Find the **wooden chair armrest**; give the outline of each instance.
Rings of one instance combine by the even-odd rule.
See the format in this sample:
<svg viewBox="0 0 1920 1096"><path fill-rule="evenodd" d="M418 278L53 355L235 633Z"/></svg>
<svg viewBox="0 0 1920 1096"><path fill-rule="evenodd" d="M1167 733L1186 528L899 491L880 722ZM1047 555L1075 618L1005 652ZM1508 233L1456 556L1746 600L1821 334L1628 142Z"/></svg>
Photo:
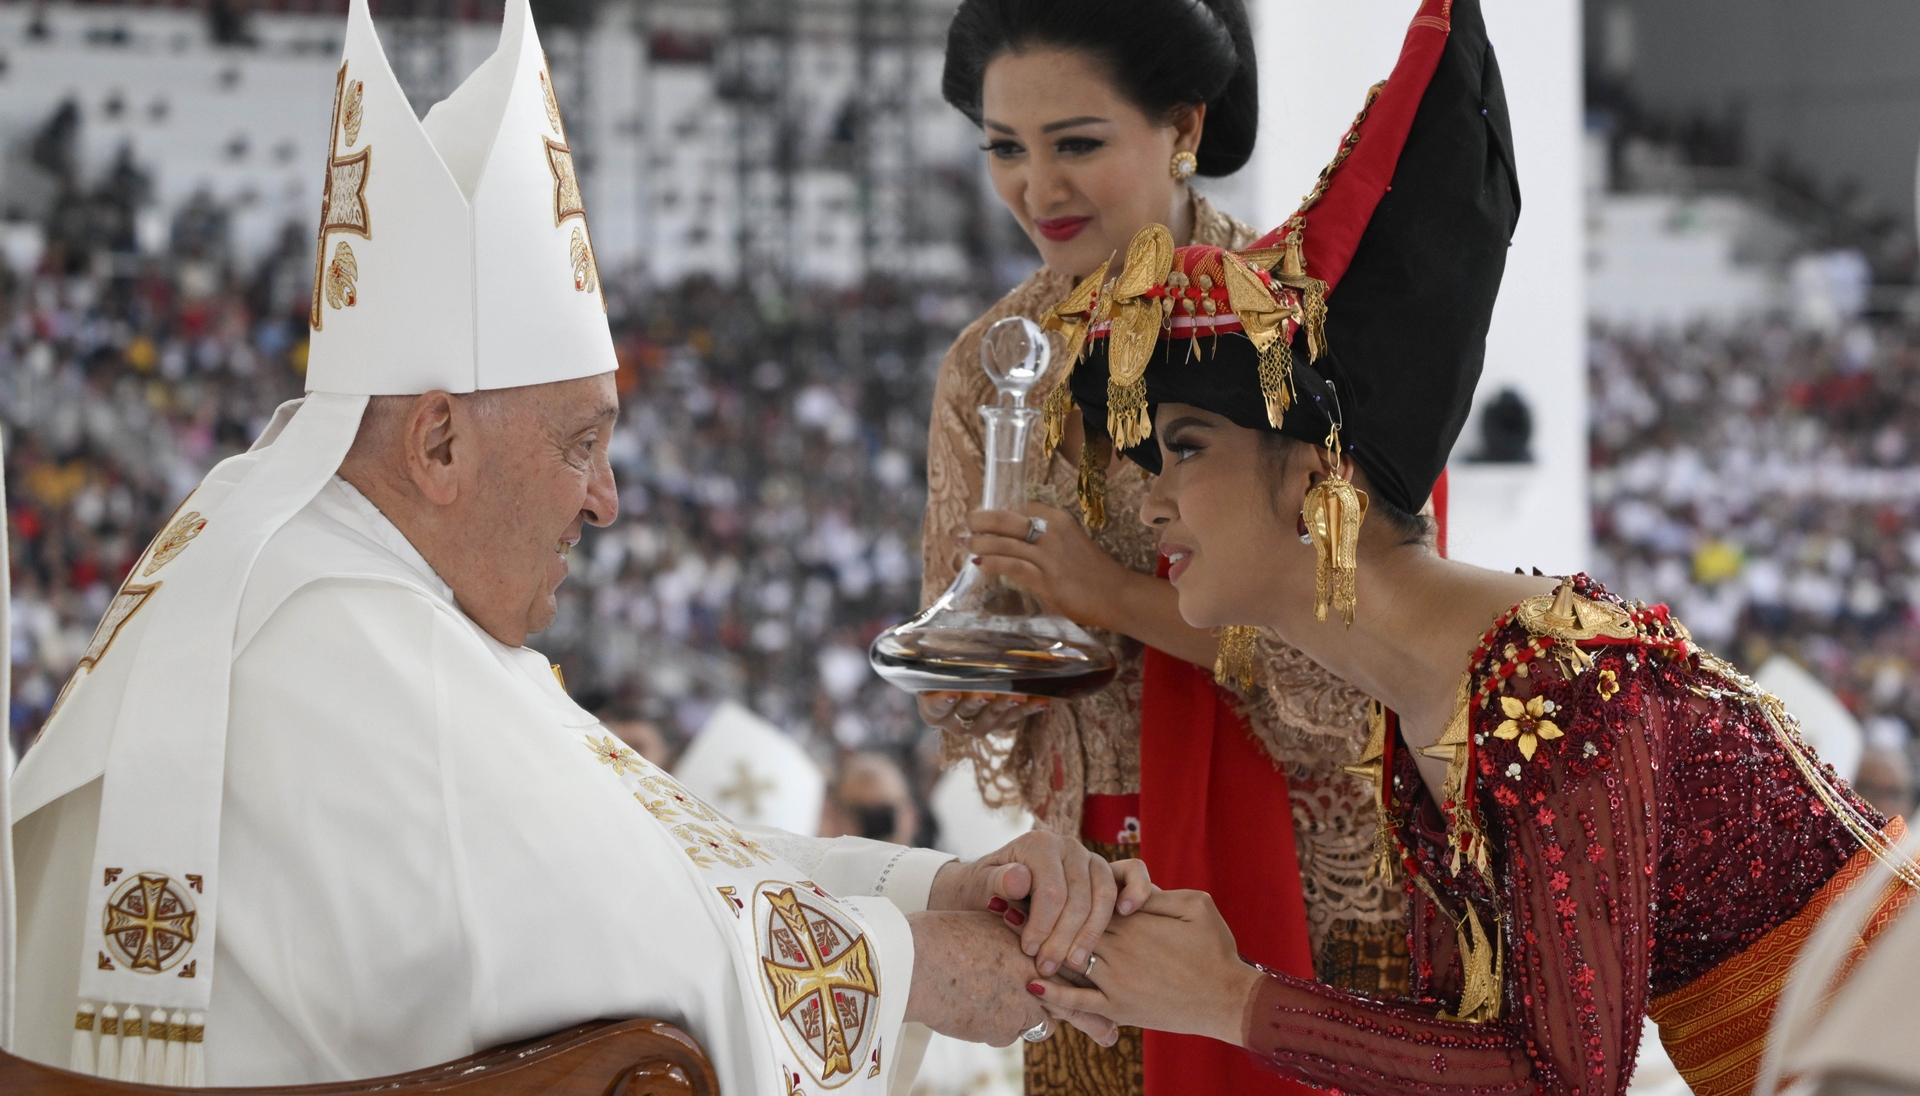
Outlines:
<svg viewBox="0 0 1920 1096"><path fill-rule="evenodd" d="M660 1021L639 1019L586 1023L546 1037L492 1049L459 1060L403 1074L354 1081L292 1086L203 1089L183 1089L112 1081L43 1065L0 1051L0 1092L13 1096L179 1096L195 1092L228 1096L548 1096L720 1096L714 1070L696 1041L675 1027Z"/></svg>

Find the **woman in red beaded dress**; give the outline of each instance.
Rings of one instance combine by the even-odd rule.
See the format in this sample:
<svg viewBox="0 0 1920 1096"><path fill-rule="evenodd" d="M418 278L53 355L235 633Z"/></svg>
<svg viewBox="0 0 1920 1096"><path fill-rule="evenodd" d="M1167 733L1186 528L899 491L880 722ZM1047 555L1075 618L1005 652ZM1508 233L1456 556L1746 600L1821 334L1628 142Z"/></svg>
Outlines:
<svg viewBox="0 0 1920 1096"><path fill-rule="evenodd" d="M1305 1082L1359 1094L1539 1092L1609 1096L1625 1091L1648 1014L1696 1096L1749 1094L1781 982L1816 918L1879 857L1898 868L1866 937L1912 897L1920 872L1893 848L1902 829L1874 813L1808 751L1780 703L1693 642L1665 608L1621 601L1588 579L1501 574L1438 558L1416 509L1438 474L1466 415L1519 202L1503 93L1475 0L1426 0L1391 79L1375 94L1302 211L1247 253L1182 247L1150 229L1135 240L1125 271L1078 316L1089 344L1069 383L1083 415L1157 476L1140 516L1158 530L1184 618L1195 625L1262 624L1376 700L1364 762L1378 789L1381 869L1403 875L1410 903L1411 997L1386 1001L1248 965L1205 893L1163 892L1107 930L1088 972L1093 989L1049 981L1029 987L1050 1004L1242 1045L1262 1064Z"/></svg>

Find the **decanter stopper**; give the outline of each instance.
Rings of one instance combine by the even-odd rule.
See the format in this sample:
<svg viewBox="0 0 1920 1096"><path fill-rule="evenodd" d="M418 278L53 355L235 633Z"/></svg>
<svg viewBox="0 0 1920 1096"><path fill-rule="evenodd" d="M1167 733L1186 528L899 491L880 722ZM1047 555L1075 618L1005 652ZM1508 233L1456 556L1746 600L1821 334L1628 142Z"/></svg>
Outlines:
<svg viewBox="0 0 1920 1096"><path fill-rule="evenodd" d="M1022 316L1010 316L992 324L982 338L981 355L983 369L998 391L1001 405L1023 409L1027 393L1046 371L1052 355L1051 343L1036 323Z"/></svg>

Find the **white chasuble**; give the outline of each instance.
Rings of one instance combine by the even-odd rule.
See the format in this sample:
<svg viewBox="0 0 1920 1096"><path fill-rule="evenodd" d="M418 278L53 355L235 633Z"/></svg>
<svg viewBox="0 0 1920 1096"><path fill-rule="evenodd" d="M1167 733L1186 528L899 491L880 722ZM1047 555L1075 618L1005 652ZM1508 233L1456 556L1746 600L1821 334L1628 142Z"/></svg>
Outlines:
<svg viewBox="0 0 1920 1096"><path fill-rule="evenodd" d="M567 697L539 653L499 645L460 612L447 589L388 521L337 478L265 545L239 607L219 827L219 936L211 957L197 944L155 981L196 958L216 970L203 1033L208 1085L289 1084L366 1077L418 1068L595 1018L646 1016L678 1023L706 1049L727 1093L881 1092L909 1082L918 1051L902 1033L914 951L904 912L921 908L944 855L847 838L826 841L736 825L621 745ZM88 773L82 690L66 720L32 751L15 782L21 902L20 1050L64 1066L74 1022L75 955L105 942L90 869L99 804L98 770ZM149 628L139 642L165 642Z"/></svg>

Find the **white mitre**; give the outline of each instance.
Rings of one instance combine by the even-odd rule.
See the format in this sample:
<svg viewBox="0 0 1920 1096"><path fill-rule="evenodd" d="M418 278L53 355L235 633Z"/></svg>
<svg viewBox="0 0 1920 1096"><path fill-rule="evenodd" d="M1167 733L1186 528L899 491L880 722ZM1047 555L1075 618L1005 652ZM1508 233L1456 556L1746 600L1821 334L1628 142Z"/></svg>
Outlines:
<svg viewBox="0 0 1920 1096"><path fill-rule="evenodd" d="M241 598L263 544L329 482L352 444L369 397L445 390L458 393L566 381L617 368L579 188L527 0L509 0L498 51L423 121L417 119L388 64L364 0L352 0L337 82L312 312L306 398L281 408L253 451L225 462L204 480L129 575L13 783L15 820L104 775L80 965L81 1002L126 1002L172 1020L173 1043L208 1005L216 951L220 819L231 671ZM166 1078L189 1081L185 1057L165 1062ZM117 639L126 654L102 663Z"/></svg>
<svg viewBox="0 0 1920 1096"><path fill-rule="evenodd" d="M337 75L333 133L310 319L308 391L367 395L414 394L439 389L459 393L561 381L613 371L616 364L579 184L527 0L509 0L499 48L456 91L419 122L388 65L363 1L351 6L343 62Z"/></svg>
<svg viewBox="0 0 1920 1096"><path fill-rule="evenodd" d="M782 730L733 700L720 703L675 765L674 775L687 789L725 810L734 820L809 835L818 833L825 792L825 778L803 748Z"/></svg>

